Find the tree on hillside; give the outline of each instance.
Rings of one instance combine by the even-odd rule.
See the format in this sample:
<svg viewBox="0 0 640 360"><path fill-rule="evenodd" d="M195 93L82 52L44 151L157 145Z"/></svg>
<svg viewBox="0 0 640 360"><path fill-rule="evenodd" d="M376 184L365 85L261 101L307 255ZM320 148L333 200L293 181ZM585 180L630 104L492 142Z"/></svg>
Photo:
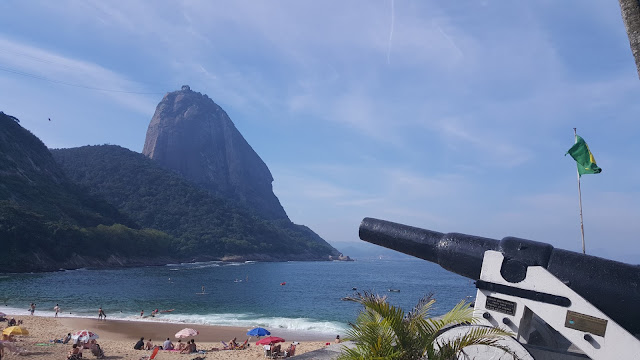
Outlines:
<svg viewBox="0 0 640 360"><path fill-rule="evenodd" d="M473 315L473 310L466 301L461 301L450 311L441 317L433 318L428 315L435 301L431 295L423 297L411 312L406 313L401 309L389 304L384 297L365 292L344 299L356 302L364 306L356 321L347 332L347 336L355 342L355 347L349 348L345 346L339 360L372 359L411 360L415 359L444 360L457 359L467 346L480 345L495 347L511 353L497 342L503 337L512 335L496 327L478 327L474 328L462 336L448 340L438 338L442 329L461 324L471 324L477 322Z"/></svg>
<svg viewBox="0 0 640 360"><path fill-rule="evenodd" d="M629 39L631 50L635 60L639 77L640 77L640 0L619 0L623 20Z"/></svg>

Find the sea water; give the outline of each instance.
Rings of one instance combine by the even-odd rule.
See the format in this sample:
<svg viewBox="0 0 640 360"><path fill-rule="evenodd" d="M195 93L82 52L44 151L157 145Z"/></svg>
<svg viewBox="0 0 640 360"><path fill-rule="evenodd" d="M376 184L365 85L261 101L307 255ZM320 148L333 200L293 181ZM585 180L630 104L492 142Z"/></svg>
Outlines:
<svg viewBox="0 0 640 360"><path fill-rule="evenodd" d="M442 269L438 265L417 259L375 260L344 262L257 262L235 263L210 262L109 270L79 270L23 274L0 274L0 311L14 315L29 315L27 310L32 302L37 303L36 315L53 316L53 307L58 303L62 310L60 316L97 317L99 306L105 311L109 319L121 319L139 321L153 321L245 327L250 328L259 326L288 333L303 332L331 336L342 334L355 319L362 306L357 303L341 300L357 291L366 291L386 296L389 302L408 311L426 294L433 293L436 300L432 315L442 315L461 300L469 300L475 295L475 288L470 280ZM155 308L162 311L153 317L149 316ZM144 317L139 316L144 309Z"/></svg>

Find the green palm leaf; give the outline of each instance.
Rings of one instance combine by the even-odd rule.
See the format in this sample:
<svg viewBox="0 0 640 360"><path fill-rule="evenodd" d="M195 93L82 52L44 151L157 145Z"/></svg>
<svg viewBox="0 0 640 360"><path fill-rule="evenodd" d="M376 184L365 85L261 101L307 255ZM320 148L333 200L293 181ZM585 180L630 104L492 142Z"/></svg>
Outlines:
<svg viewBox="0 0 640 360"><path fill-rule="evenodd" d="M438 335L448 327L464 324L472 324L478 322L473 317L473 310L466 301L461 301L452 309L440 318L431 318L429 313L435 302L431 295L424 296L411 311L405 314L403 310L388 303L384 297L367 292L363 292L344 299L356 302L364 307L356 321L347 332L347 336L354 340L355 344L353 348L344 347L339 359L376 359L405 360L422 359L426 357L430 360L442 359L447 360L455 358L462 353L465 347L476 345L490 346L510 352L498 343L501 337L511 335L507 332L496 327L474 327L462 336L449 340L438 339Z"/></svg>

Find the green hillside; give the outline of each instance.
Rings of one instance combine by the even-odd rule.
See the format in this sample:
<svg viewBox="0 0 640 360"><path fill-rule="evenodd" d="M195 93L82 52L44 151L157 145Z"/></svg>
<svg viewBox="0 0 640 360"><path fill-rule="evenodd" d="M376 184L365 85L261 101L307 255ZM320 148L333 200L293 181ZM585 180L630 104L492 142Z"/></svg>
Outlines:
<svg viewBox="0 0 640 360"><path fill-rule="evenodd" d="M21 271L37 271L90 266L116 266L155 263L170 254L173 248L173 237L156 230L142 229L130 218L104 200L89 193L69 180L57 164L44 144L34 135L20 126L17 119L0 112L0 236L2 247L0 254L0 272ZM130 254L141 254L151 248L143 257Z"/></svg>
<svg viewBox="0 0 640 360"><path fill-rule="evenodd" d="M260 218L238 204L217 198L187 181L177 174L162 168L155 162L138 153L117 146L103 145L51 150L55 159L71 179L90 190L92 194L101 196L142 226L163 231L175 237L177 253L183 256L202 259L289 260L325 260L330 255L336 255L337 251L309 229L286 220L269 221Z"/></svg>

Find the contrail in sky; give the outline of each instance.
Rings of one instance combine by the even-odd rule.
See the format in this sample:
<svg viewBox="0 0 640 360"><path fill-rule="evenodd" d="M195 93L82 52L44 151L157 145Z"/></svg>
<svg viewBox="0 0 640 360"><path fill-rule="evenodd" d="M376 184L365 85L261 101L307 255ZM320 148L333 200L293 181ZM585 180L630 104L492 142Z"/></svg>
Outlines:
<svg viewBox="0 0 640 360"><path fill-rule="evenodd" d="M394 28L395 17L394 10L394 0L391 0L391 23L389 40L388 44L387 59L388 64L390 64L390 54L392 43L393 34Z"/></svg>
<svg viewBox="0 0 640 360"><path fill-rule="evenodd" d="M453 40L440 26L435 23L435 21L432 21L432 23L440 33L449 43L458 53L460 57L464 57L464 53L462 51L456 44Z"/></svg>

